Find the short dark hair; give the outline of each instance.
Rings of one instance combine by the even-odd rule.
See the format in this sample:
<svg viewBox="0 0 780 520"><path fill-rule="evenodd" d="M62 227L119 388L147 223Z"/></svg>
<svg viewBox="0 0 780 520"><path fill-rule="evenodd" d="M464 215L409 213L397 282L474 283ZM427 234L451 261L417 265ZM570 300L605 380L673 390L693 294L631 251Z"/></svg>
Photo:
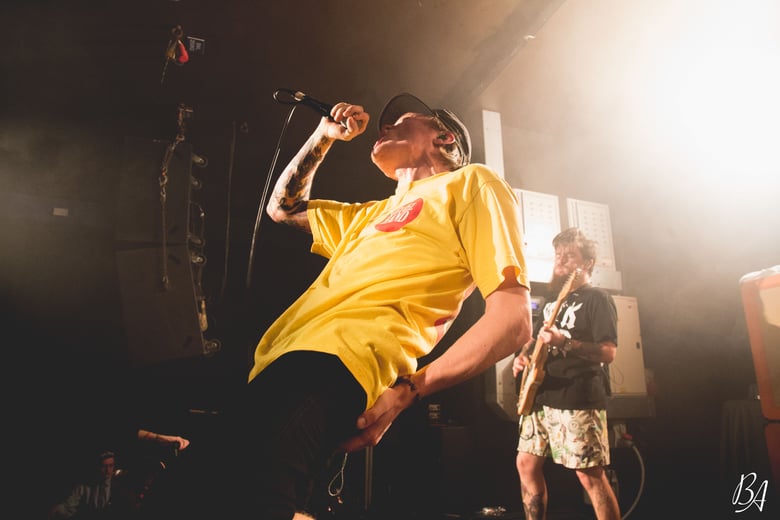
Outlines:
<svg viewBox="0 0 780 520"><path fill-rule="evenodd" d="M589 270L589 274L592 274L595 264L597 256L597 242L586 237L584 233L577 227L570 227L557 234L552 240L552 244L555 249L565 246L573 245L578 248L584 260L594 260Z"/></svg>
<svg viewBox="0 0 780 520"><path fill-rule="evenodd" d="M98 457L101 461L106 459L109 458L115 458L115 453L112 451L107 450L101 452Z"/></svg>

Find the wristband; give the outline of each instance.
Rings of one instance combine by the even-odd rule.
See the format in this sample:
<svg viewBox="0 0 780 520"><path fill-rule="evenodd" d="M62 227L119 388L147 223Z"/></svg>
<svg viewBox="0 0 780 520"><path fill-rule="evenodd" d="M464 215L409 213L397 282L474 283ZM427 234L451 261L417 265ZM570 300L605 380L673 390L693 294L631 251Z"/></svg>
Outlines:
<svg viewBox="0 0 780 520"><path fill-rule="evenodd" d="M420 399L420 395L419 395L417 387L411 380L408 376L399 376L396 380L391 386L392 389L400 385L406 385L410 387L410 391L414 393L414 403L417 403Z"/></svg>
<svg viewBox="0 0 780 520"><path fill-rule="evenodd" d="M573 350L573 341L571 338L567 338L564 343L561 349L563 351L564 355L568 354L569 352Z"/></svg>

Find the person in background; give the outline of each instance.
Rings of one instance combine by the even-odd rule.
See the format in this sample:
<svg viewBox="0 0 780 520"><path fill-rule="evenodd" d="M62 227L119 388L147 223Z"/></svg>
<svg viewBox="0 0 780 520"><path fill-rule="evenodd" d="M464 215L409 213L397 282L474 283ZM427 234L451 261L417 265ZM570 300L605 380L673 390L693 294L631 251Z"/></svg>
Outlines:
<svg viewBox="0 0 780 520"><path fill-rule="evenodd" d="M364 132L370 117L362 106L344 102L337 103L282 172L266 207L272 219L312 234L311 250L329 260L312 286L271 325L257 345L247 387L243 429L247 437L240 462L247 475L245 492L247 517L268 520L306 519L313 484L331 457L376 445L397 416L417 400L477 375L520 348L531 335L530 302L517 199L511 187L487 166L470 163L471 143L467 127L448 109L432 109L409 93L391 98L379 119L379 135L370 157L382 173L396 183L395 194L385 199L359 203L309 199L315 174L335 141L350 141ZM430 352L448 330L474 288L479 290L485 301L485 313L438 358L419 370L416 361Z"/></svg>
<svg viewBox="0 0 780 520"><path fill-rule="evenodd" d="M577 228L569 228L558 234L553 240L555 259L550 289L565 297L556 316L551 316L556 302L548 302L543 309L543 319L536 324L534 335L549 353L543 368L545 373L537 387L532 410L520 418L516 464L521 486L522 500L527 520L546 518L548 493L542 465L548 459L574 471L590 499L598 520L620 520L619 504L605 472L610 459L606 405L610 390L607 364L614 360L617 347L617 310L612 296L605 290L591 286L590 281L596 261L596 243L588 238ZM531 339L513 361L513 372L516 377L528 366L535 341ZM576 271L567 296L560 294L565 284Z"/></svg>
<svg viewBox="0 0 780 520"><path fill-rule="evenodd" d="M104 451L99 454L96 465L93 469L93 474L83 482L74 486L63 500L52 507L49 512L48 519L53 520L70 518L74 519L101 518L109 518L109 511L111 507L111 501L112 485L116 470L116 458L113 451Z"/></svg>
<svg viewBox="0 0 780 520"><path fill-rule="evenodd" d="M71 488L65 497L50 508L48 515L49 520L69 519L116 519L123 518L140 509L144 491L148 491L149 478L153 473L145 468L145 476L131 475L133 480L126 478L127 471L118 467L115 452L107 450L100 452L91 473L88 477ZM176 435L162 434L142 429L137 429L137 438L141 443L150 444L175 451L184 450L190 445L189 439Z"/></svg>

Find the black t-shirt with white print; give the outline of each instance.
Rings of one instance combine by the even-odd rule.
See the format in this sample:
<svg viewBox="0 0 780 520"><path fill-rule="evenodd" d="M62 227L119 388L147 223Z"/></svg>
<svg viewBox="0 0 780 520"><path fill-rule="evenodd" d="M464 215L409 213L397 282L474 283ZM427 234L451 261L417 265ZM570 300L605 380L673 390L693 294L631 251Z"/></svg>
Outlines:
<svg viewBox="0 0 780 520"><path fill-rule="evenodd" d="M565 356L551 352L545 365L545 375L538 389L534 405L544 405L559 409L604 409L610 394L609 379L607 366L597 362L593 362L571 354ZM617 313L614 299L607 291L588 285L583 285L568 295L562 304L554 324L561 330L568 332L574 340L597 343L604 341L610 341L617 344ZM543 310L543 320L539 320L535 327L535 338L543 322L547 321L555 305L553 301L546 304Z"/></svg>

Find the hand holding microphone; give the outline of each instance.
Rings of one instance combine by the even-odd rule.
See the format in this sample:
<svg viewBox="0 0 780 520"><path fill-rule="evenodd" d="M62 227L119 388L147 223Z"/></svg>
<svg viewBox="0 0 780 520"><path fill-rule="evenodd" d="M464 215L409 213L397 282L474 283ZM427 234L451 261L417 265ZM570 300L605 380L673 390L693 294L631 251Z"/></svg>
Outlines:
<svg viewBox="0 0 780 520"><path fill-rule="evenodd" d="M329 119L339 123L342 127L335 127L336 131L335 135L328 128L328 135L334 138L349 141L361 134L367 128L367 124L369 120L369 114L363 110L362 106L343 102L335 104L331 112L334 115Z"/></svg>
<svg viewBox="0 0 780 520"><path fill-rule="evenodd" d="M313 98L300 91L294 91L290 89L278 89L274 94L274 99L283 104L302 104L312 109L333 122L340 124L343 129L336 135L332 135L332 137L348 141L362 133L367 126L369 115L364 111L362 106L343 103L332 105Z"/></svg>

